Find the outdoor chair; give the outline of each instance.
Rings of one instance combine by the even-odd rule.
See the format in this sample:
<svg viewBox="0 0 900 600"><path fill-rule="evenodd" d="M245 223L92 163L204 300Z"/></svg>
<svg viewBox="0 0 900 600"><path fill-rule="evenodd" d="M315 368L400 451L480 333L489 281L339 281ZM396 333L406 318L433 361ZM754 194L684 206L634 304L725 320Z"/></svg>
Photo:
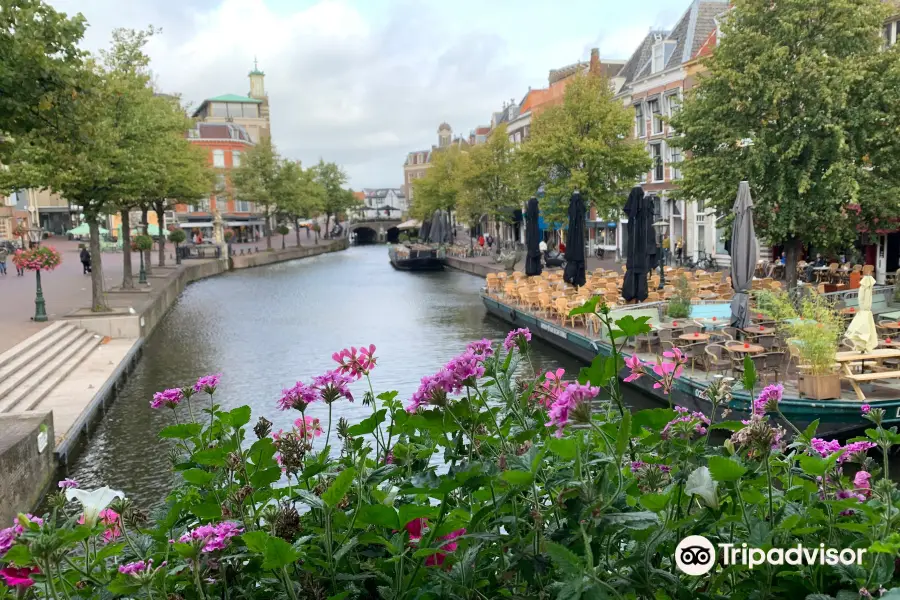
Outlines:
<svg viewBox="0 0 900 600"><path fill-rule="evenodd" d="M725 346L720 344L708 344L704 350L706 357L706 369L708 373L722 372L726 372L731 368L732 362L731 358Z"/></svg>
<svg viewBox="0 0 900 600"><path fill-rule="evenodd" d="M772 335L760 335L756 337L755 343L768 351L772 350L776 344L776 337L773 333Z"/></svg>
<svg viewBox="0 0 900 600"><path fill-rule="evenodd" d="M744 354L737 352L731 352L732 360L732 371L735 376L743 376L744 372ZM757 373L764 373L766 366L766 359L764 354L750 355Z"/></svg>
<svg viewBox="0 0 900 600"><path fill-rule="evenodd" d="M779 376L783 376L785 374L788 361L785 352L769 352L762 355L765 359L765 365L763 373L764 378L772 374L776 383L779 383Z"/></svg>
<svg viewBox="0 0 900 600"><path fill-rule="evenodd" d="M686 325L681 328L682 333L678 335L687 334L701 333L703 329L702 325L700 325L694 322L690 322L692 323Z"/></svg>

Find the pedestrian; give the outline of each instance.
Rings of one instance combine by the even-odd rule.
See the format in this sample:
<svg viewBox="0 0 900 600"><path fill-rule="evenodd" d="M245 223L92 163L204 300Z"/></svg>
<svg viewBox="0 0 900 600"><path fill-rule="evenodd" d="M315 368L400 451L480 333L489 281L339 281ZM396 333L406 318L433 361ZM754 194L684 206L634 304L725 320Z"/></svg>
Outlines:
<svg viewBox="0 0 900 600"><path fill-rule="evenodd" d="M484 248L485 244L485 237L484 235L480 235L478 239L478 243L482 250Z"/></svg>
<svg viewBox="0 0 900 600"><path fill-rule="evenodd" d="M6 276L7 272L6 263L9 253L8 248L0 246L0 275Z"/></svg>
<svg viewBox="0 0 900 600"><path fill-rule="evenodd" d="M566 247L563 241L561 239L558 245L559 251L562 254L564 254L566 250Z"/></svg>
<svg viewBox="0 0 900 600"><path fill-rule="evenodd" d="M665 265L668 261L668 256L670 252L671 246L671 241L669 235L665 234L662 241L663 257L663 262Z"/></svg>
<svg viewBox="0 0 900 600"><path fill-rule="evenodd" d="M91 256L89 251L86 247L82 247L80 254L80 260L83 266L83 274L91 274Z"/></svg>
<svg viewBox="0 0 900 600"><path fill-rule="evenodd" d="M492 247L493 241L494 241L492 236L489 233L486 239L486 241L489 251Z"/></svg>
<svg viewBox="0 0 900 600"><path fill-rule="evenodd" d="M683 238L679 237L676 242L675 247L676 256L676 260L678 264L682 264L683 252Z"/></svg>
<svg viewBox="0 0 900 600"><path fill-rule="evenodd" d="M16 261L14 257L14 263L16 264L17 276L24 276L24 268L21 263L20 261ZM24 250L18 249L17 249L15 253L16 256L20 255L23 251Z"/></svg>

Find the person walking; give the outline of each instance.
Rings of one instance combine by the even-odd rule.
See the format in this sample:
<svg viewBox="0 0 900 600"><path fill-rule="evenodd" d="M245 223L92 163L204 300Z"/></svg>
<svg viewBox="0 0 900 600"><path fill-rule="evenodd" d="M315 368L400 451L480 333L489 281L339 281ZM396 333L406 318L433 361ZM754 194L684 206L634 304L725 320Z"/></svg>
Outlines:
<svg viewBox="0 0 900 600"><path fill-rule="evenodd" d="M683 238L679 237L676 242L675 247L676 256L676 260L679 265L683 263Z"/></svg>
<svg viewBox="0 0 900 600"><path fill-rule="evenodd" d="M7 268L6 263L8 258L9 252L6 247L0 247L0 275L6 276L7 272Z"/></svg>
<svg viewBox="0 0 900 600"><path fill-rule="evenodd" d="M14 259L14 264L15 262L17 272L17 276L24 276L24 267L20 265L22 264L19 262L15 261L15 256ZM22 252L24 251L20 249L15 251L15 255L17 255Z"/></svg>
<svg viewBox="0 0 900 600"><path fill-rule="evenodd" d="M80 254L80 260L83 266L83 274L91 274L91 256L89 251L86 247L82 247Z"/></svg>

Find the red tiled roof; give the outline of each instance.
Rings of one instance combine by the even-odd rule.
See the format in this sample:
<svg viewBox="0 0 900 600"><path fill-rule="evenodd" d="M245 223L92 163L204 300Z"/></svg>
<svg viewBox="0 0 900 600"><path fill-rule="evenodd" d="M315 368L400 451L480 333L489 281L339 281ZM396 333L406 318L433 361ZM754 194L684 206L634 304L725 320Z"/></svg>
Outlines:
<svg viewBox="0 0 900 600"><path fill-rule="evenodd" d="M717 36L718 30L715 28L701 46L695 54L693 58L711 55L717 44Z"/></svg>

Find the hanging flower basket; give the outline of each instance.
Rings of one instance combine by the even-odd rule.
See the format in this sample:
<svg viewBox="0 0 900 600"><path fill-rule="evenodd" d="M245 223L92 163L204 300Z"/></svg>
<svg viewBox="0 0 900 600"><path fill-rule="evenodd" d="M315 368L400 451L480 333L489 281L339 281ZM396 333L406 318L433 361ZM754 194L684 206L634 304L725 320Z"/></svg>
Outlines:
<svg viewBox="0 0 900 600"><path fill-rule="evenodd" d="M151 250L153 242L152 238L148 235L139 235L132 239L131 247L133 251L142 251Z"/></svg>
<svg viewBox="0 0 900 600"><path fill-rule="evenodd" d="M20 223L13 229L12 234L14 238L23 238L27 235L28 229L24 224Z"/></svg>
<svg viewBox="0 0 900 600"><path fill-rule="evenodd" d="M18 250L13 256L12 261L17 267L33 271L38 271L40 270L49 271L53 270L60 265L62 261L60 253L54 248L49 246L41 246L25 250Z"/></svg>
<svg viewBox="0 0 900 600"><path fill-rule="evenodd" d="M224 231L224 237L225 241L229 243L234 239L235 235L235 234L234 230L229 228Z"/></svg>

